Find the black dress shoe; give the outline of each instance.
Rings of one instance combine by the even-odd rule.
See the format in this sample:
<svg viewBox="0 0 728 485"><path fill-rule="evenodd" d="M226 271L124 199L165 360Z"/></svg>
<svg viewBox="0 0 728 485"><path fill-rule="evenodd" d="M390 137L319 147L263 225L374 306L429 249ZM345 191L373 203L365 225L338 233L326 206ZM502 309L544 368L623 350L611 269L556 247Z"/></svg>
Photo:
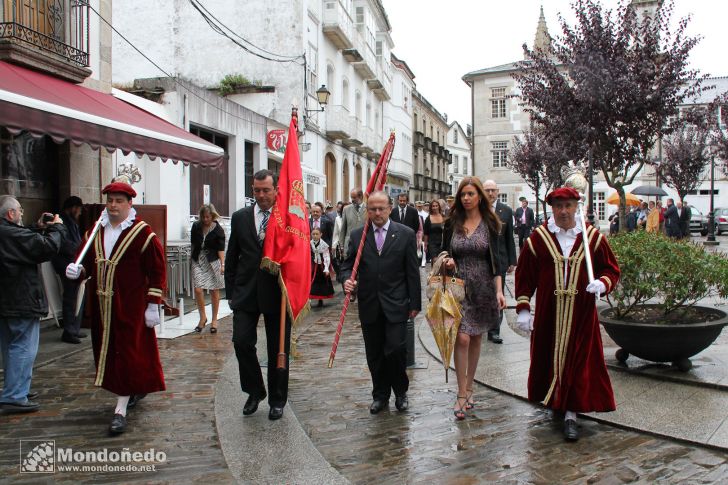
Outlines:
<svg viewBox="0 0 728 485"><path fill-rule="evenodd" d="M384 408L388 406L388 400L381 400L375 399L372 403L369 410L371 414L377 414L383 410Z"/></svg>
<svg viewBox="0 0 728 485"><path fill-rule="evenodd" d="M39 393L37 392L32 392L32 391L27 394L27 398L29 401L32 400L36 399L39 395Z"/></svg>
<svg viewBox="0 0 728 485"><path fill-rule="evenodd" d="M1 403L1 409L6 413L28 413L38 411L40 406L39 403L32 401L28 400L24 402Z"/></svg>
<svg viewBox="0 0 728 485"><path fill-rule="evenodd" d="M577 441L579 437L578 435L577 424L575 420L571 419L566 419L564 422L564 426L563 430L565 439L572 442Z"/></svg>
<svg viewBox="0 0 728 485"><path fill-rule="evenodd" d="M60 339L64 342L72 344L80 344L81 340L77 337L70 334L64 331Z"/></svg>
<svg viewBox="0 0 728 485"><path fill-rule="evenodd" d="M268 415L269 420L276 420L280 419L283 415L283 407L281 406L272 406L269 411L269 417Z"/></svg>
<svg viewBox="0 0 728 485"><path fill-rule="evenodd" d="M78 332L80 333L76 334L76 337L80 339L87 338L87 334L83 332Z"/></svg>
<svg viewBox="0 0 728 485"><path fill-rule="evenodd" d="M404 395L398 396L395 399L395 405L397 410L400 411L406 411L408 408L409 403L408 402L408 398L406 394L402 394Z"/></svg>
<svg viewBox="0 0 728 485"><path fill-rule="evenodd" d="M496 344L502 344L503 342L502 338L498 335L500 334L491 333L488 333L488 340Z"/></svg>
<svg viewBox="0 0 728 485"><path fill-rule="evenodd" d="M262 396L257 396L249 395L249 396L244 406L243 411L243 415L250 415L256 412L259 404L266 396L264 392Z"/></svg>
<svg viewBox="0 0 728 485"><path fill-rule="evenodd" d="M109 432L113 435L117 435L122 433L125 431L127 422L125 416L117 413L113 417L109 427Z"/></svg>
<svg viewBox="0 0 728 485"><path fill-rule="evenodd" d="M132 394L127 405L127 409L133 409L137 405L140 400L144 398L148 394Z"/></svg>

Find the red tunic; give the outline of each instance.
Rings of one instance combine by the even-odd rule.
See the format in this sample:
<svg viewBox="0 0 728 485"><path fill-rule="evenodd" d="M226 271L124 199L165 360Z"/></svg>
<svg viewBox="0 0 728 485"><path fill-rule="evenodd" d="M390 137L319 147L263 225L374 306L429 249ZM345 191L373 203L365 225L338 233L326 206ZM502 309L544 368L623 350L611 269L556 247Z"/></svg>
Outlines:
<svg viewBox="0 0 728 485"><path fill-rule="evenodd" d="M517 311L530 308L530 298L536 292L534 327L531 337L531 359L528 386L529 400L542 403L548 407L559 411L592 412L612 411L616 409L613 392L605 363L594 294L586 292L585 288L589 282L584 257L583 232L577 236L568 263L568 270L564 282L564 258L557 238L543 224L532 233L520 253L515 277L516 285ZM601 280L609 293L618 281L620 272L616 259L605 238L589 225L588 231L595 277Z"/></svg>
<svg viewBox="0 0 728 485"><path fill-rule="evenodd" d="M161 303L166 279L164 253L160 241L147 224L137 218L130 227L123 230L109 257L105 260L103 247L104 227L100 229L82 264L90 278L86 291L86 305L91 305L92 323L91 333L96 367L95 385L122 396L155 392L165 390L164 378L158 350L155 329L146 327L144 315L148 303ZM86 232L84 242L89 236Z"/></svg>

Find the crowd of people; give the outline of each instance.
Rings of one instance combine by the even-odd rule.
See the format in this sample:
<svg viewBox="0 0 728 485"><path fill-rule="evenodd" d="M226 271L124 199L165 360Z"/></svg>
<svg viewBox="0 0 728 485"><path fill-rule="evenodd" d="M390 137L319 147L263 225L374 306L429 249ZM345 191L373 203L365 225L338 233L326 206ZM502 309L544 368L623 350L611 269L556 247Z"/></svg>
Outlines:
<svg viewBox="0 0 728 485"><path fill-rule="evenodd" d="M631 206L626 215L625 228L627 232L642 230L652 233L659 233L675 239L690 238L690 222L692 215L692 211L689 205L667 197L665 206L659 201L640 202L639 205ZM619 213L616 212L609 217L609 234L615 234L619 232Z"/></svg>
<svg viewBox="0 0 728 485"><path fill-rule="evenodd" d="M397 411L409 409L406 338L407 325L421 310L421 267L443 253L445 271L456 271L465 286L461 320L454 348L457 387L453 413L456 420L464 420L476 404L473 387L484 336L494 344L501 344L500 327L506 306L506 275L515 272L518 325L522 332L531 332L531 365L528 388L529 398L563 414L565 439L577 440L576 413L614 410L614 399L604 363L594 297L609 292L619 280L619 270L606 238L590 225L585 234L577 221L578 192L559 187L546 197L554 216L536 228L534 215L525 198L515 211L499 200L499 188L493 180L465 177L453 197L411 203L406 193L398 194L396 204L386 192L374 191L365 202L361 188L350 190L350 202L309 204L311 300L319 307L335 296L334 281L357 302L372 388L371 414L387 409L392 394ZM0 196L0 281L13 291L0 295L0 341L5 369L1 404L4 411L27 412L39 409L30 387L33 362L37 351L39 319L47 315L47 307L36 265L51 260L64 279L63 340L75 344L82 337L77 293L88 277L86 305L90 305L91 332L96 370L95 383L118 396L109 430L115 435L126 430L126 415L146 394L166 389L153 326L159 324L165 274L164 255L160 241L131 205L135 190L122 180L105 186L106 207L98 222L98 231L79 232L80 198L69 198L60 215L45 214L34 227L22 226L23 209L14 197ZM266 230L277 195L277 175L266 169L253 174L254 204L232 214L228 244L214 205L203 205L191 231L192 260L191 271L200 318L195 331L202 332L207 324L204 292L209 290L212 302L210 333L216 333L221 290L233 311L232 342L238 364L241 391L248 395L242 414L251 416L267 396L271 421L282 417L287 399L289 370L268 365L266 386L256 351L258 321L263 316L268 362L275 362L279 351L281 290L276 277L261 268ZM661 224L659 206L644 205L634 224L658 231ZM669 203L664 219L669 234L687 211ZM587 277L584 244L589 244L595 279ZM285 353L290 352L291 317L285 321ZM361 253L357 278L352 278L356 255Z"/></svg>

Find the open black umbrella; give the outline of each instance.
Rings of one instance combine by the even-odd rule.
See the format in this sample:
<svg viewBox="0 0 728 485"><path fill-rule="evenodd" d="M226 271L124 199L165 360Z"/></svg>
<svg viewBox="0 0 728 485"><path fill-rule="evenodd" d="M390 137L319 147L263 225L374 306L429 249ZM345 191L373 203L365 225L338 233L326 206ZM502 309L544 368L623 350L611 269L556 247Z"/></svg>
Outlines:
<svg viewBox="0 0 728 485"><path fill-rule="evenodd" d="M666 196L669 194L665 190L660 187L648 185L642 185L630 191L633 195L652 196Z"/></svg>

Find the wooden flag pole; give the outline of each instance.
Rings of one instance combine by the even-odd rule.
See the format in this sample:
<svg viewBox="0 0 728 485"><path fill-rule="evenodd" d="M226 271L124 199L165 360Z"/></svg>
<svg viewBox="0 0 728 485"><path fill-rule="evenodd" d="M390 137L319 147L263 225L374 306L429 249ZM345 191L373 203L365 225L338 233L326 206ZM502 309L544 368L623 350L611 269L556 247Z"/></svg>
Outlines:
<svg viewBox="0 0 728 485"><path fill-rule="evenodd" d="M280 318L279 352L277 356L277 369L281 370L285 370L287 366L287 356L285 350L286 328L286 307L287 305L286 296L283 292L281 295Z"/></svg>

